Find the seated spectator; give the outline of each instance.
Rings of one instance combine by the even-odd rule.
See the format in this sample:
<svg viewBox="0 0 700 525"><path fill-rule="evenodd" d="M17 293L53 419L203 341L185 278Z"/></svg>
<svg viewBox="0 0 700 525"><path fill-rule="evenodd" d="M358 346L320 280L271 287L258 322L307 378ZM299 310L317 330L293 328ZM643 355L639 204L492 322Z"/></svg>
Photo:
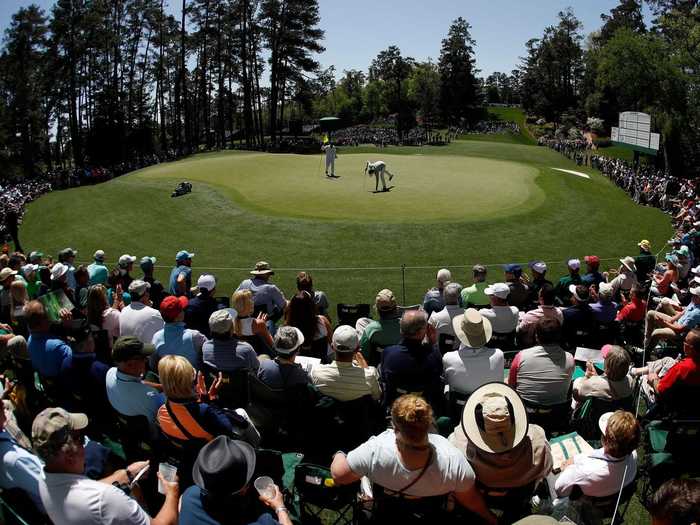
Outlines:
<svg viewBox="0 0 700 525"><path fill-rule="evenodd" d="M97 284L106 285L109 277L109 271L107 267L104 263L105 259L105 252L102 250L97 250L93 255L94 262L87 266L89 278L89 285L95 285Z"/></svg>
<svg viewBox="0 0 700 525"><path fill-rule="evenodd" d="M152 304L155 309L159 309L162 301L167 294L162 283L154 277L154 266L157 258L149 256L144 256L140 262L140 267L143 273L143 277L142 280L150 284L149 294Z"/></svg>
<svg viewBox="0 0 700 525"><path fill-rule="evenodd" d="M299 292L303 291L307 291L313 296L318 314L328 318L329 301L324 291L314 290L312 277L310 273L302 271L298 273L296 280L297 289Z"/></svg>
<svg viewBox="0 0 700 525"><path fill-rule="evenodd" d="M671 254L666 257L666 269L663 274L655 273L652 276L652 293L658 296L669 297L672 293L671 285L677 283L679 279L679 274L678 269L679 261L677 256Z"/></svg>
<svg viewBox="0 0 700 525"><path fill-rule="evenodd" d="M628 294L632 287L638 283L636 275L636 268L633 257L625 257L619 261L623 264L619 268L619 274L609 283L612 287L614 300L619 300L622 293Z"/></svg>
<svg viewBox="0 0 700 525"><path fill-rule="evenodd" d="M185 296L189 298L191 296L192 278L192 258L196 255L185 250L179 250L176 255L176 264L170 273L168 293L177 296Z"/></svg>
<svg viewBox="0 0 700 525"><path fill-rule="evenodd" d="M131 297L131 303L121 310L119 321L120 336L135 336L145 344L151 344L155 333L163 329L164 322L159 311L151 307L150 297L149 293L150 285L144 281L138 280L134 280L129 286L128 290Z"/></svg>
<svg viewBox="0 0 700 525"><path fill-rule="evenodd" d="M258 376L261 381L273 389L286 389L309 384L308 374L294 361L304 340L304 336L298 328L283 325L274 336L274 348L277 354L277 358L263 360L260 364Z"/></svg>
<svg viewBox="0 0 700 525"><path fill-rule="evenodd" d="M215 405L201 400L215 400L219 382L215 381L207 392L203 376L195 371L187 359L181 356L169 355L162 358L157 366L161 383L166 399L164 404L159 408L157 418L158 424L163 433L170 438L180 442L195 440L210 442L218 435L225 435L235 439L243 439L246 431L250 426L246 419L234 412L224 412Z"/></svg>
<svg viewBox="0 0 700 525"><path fill-rule="evenodd" d="M40 484L40 496L48 516L55 525L126 523L140 525L173 525L177 524L179 491L177 482L168 482L159 473L158 477L165 490L165 501L156 517L150 518L134 499L129 497L117 486L128 485L138 472L146 466L147 462L134 463L99 481L91 480L83 474L85 467L85 455L84 438L81 431L87 427L89 418L84 414L70 413L60 408L47 408L37 415L32 426L32 436L34 447L38 455L44 462L45 482Z"/></svg>
<svg viewBox="0 0 700 525"><path fill-rule="evenodd" d="M552 281L547 280L545 276L548 268L546 263L543 261L534 261L529 264L532 276L528 283L529 293L528 303L531 305L538 303L540 290L546 285L553 287Z"/></svg>
<svg viewBox="0 0 700 525"><path fill-rule="evenodd" d="M451 282L452 278L451 272L447 269L442 268L437 272L436 281L436 286L428 290L425 295L423 301L423 308L428 315L443 309L445 305L443 294L444 289L447 284Z"/></svg>
<svg viewBox="0 0 700 525"><path fill-rule="evenodd" d="M435 407L440 407L443 395L442 373L443 371L441 355L436 345L436 338L434 329L427 322L427 315L422 310L406 311L400 321L401 338L398 344L386 348L382 354L381 367L381 378L385 396L384 404L389 407L402 393L419 392Z"/></svg>
<svg viewBox="0 0 700 525"><path fill-rule="evenodd" d="M236 311L232 309L222 309L212 313L209 320L209 330L212 338L204 343L202 349L202 356L204 364L223 372L232 372L239 369L246 369L257 373L260 365L255 351L251 345L238 339L234 330L234 325L236 318Z"/></svg>
<svg viewBox="0 0 700 525"><path fill-rule="evenodd" d="M634 286L630 292L630 298L629 302L623 295L622 300L622 307L616 316L616 321L632 323L637 323L643 321L647 308L647 303L644 297L643 290L638 286Z"/></svg>
<svg viewBox="0 0 700 525"><path fill-rule="evenodd" d="M485 289L489 286L486 281L487 275L487 269L484 265L478 264L473 266L472 270L473 276L473 284L464 288L461 293L462 305L465 308L469 307L480 308L488 306L490 303L489 297L484 293Z"/></svg>
<svg viewBox="0 0 700 525"><path fill-rule="evenodd" d="M455 317L453 321L455 332L461 344L457 351L446 352L442 357L445 378L450 390L466 394L470 394L484 383L495 381L503 381L504 367L504 355L500 349L484 347L492 337L492 330L490 322L477 311L470 308L462 315Z"/></svg>
<svg viewBox="0 0 700 525"><path fill-rule="evenodd" d="M156 369L158 361L167 355L178 355L186 358L196 370L202 370L202 347L207 338L198 331L187 328L184 322L185 310L188 305L187 297L170 296L161 301L160 313L165 324L163 329L155 333L152 340L155 350L152 359L152 368Z"/></svg>
<svg viewBox="0 0 700 525"><path fill-rule="evenodd" d="M573 384L573 397L577 402L589 397L618 401L631 399L634 387L634 379L628 374L630 367L630 357L626 350L619 346L610 346L604 360L604 375L598 375L593 364L588 362L586 368L585 376L575 380Z"/></svg>
<svg viewBox="0 0 700 525"><path fill-rule="evenodd" d="M373 349L378 347L383 348L397 343L400 338L400 317L401 317L395 297L392 291L387 289L382 289L377 295L375 301L375 306L379 319L374 321L366 319L359 319L356 327L361 335L360 344L361 350L365 358L371 362L370 354Z"/></svg>
<svg viewBox="0 0 700 525"><path fill-rule="evenodd" d="M209 320L212 313L220 308L220 306L215 298L216 288L216 278L210 274L204 274L199 277L197 283L198 292L196 296L189 300L184 313L184 322L187 327L200 333L207 337L210 337L209 328Z"/></svg>
<svg viewBox="0 0 700 525"><path fill-rule="evenodd" d="M538 346L520 351L513 360L509 373L508 384L516 390L526 403L543 406L552 406L562 404L566 402L575 364L573 356L560 346L562 331L561 324L554 319L543 318L538 321L536 328L536 339Z"/></svg>
<svg viewBox="0 0 700 525"><path fill-rule="evenodd" d="M691 303L686 307L677 312L673 308L669 303L661 302L660 307L664 312L653 310L647 311L647 319L644 345L645 349L651 349L655 347L659 340L676 340L700 324L700 286L688 289L691 296Z"/></svg>
<svg viewBox="0 0 700 525"><path fill-rule="evenodd" d="M145 416L155 429L158 411L164 401L164 397L157 389L142 380L147 368L148 359L155 350L153 344L145 344L132 336L118 338L112 349L112 358L116 365L108 370L106 377L106 390L108 399L111 405L116 411L125 416Z"/></svg>
<svg viewBox="0 0 700 525"><path fill-rule="evenodd" d="M517 264L509 264L504 266L504 279L510 290L508 301L510 305L514 306L520 310L523 310L529 306L529 298L530 294L528 285L523 282L522 273L522 267Z"/></svg>
<svg viewBox="0 0 700 525"><path fill-rule="evenodd" d="M555 306L556 297L554 287L550 284L545 283L540 287L538 299L539 306L535 309L527 312L521 313L518 326L518 339L521 346L527 347L535 344L535 330L538 321L543 318L549 318L556 319L559 323L563 323L563 316L560 308Z"/></svg>
<svg viewBox="0 0 700 525"><path fill-rule="evenodd" d="M571 306L563 309L562 314L564 318L563 331L563 341L566 346L573 349L577 346L587 346L588 340L594 329L594 313L591 307L588 303L589 299L589 289L583 285L570 285L571 299Z"/></svg>
<svg viewBox="0 0 700 525"><path fill-rule="evenodd" d="M570 289L571 284L578 285L582 283L582 279L579 274L580 268L580 259L569 259L567 262L567 267L569 274L559 280L555 287L555 292L559 302L562 305L567 305L571 303L570 298L571 294Z"/></svg>
<svg viewBox="0 0 700 525"><path fill-rule="evenodd" d="M443 334L454 337L455 333L452 324L452 322L455 317L464 313L464 309L460 305L460 299L462 288L459 283L450 283L445 286L443 295L445 306L442 310L431 313L428 322L435 328L438 338ZM453 349L457 349L460 345L456 339Z"/></svg>
<svg viewBox="0 0 700 525"><path fill-rule="evenodd" d="M415 395L404 395L394 401L391 411L392 427L346 454L338 453L334 456L331 469L334 482L339 485L353 483L366 476L375 484L375 491L382 490L387 497L379 499L374 517L378 523L404 522L407 507L405 498L416 499L453 495L459 504L480 516L486 523L495 524L497 519L487 508L482 496L476 488L474 472L463 454L440 435L429 432L433 422L433 411L425 400ZM441 523L445 515L423 516L431 523Z"/></svg>
<svg viewBox="0 0 700 525"><path fill-rule="evenodd" d="M256 518L248 515L251 511L249 499L250 484L255 472L256 462L256 451L246 442L231 439L225 436L219 436L201 449L193 468L194 485L188 488L182 496L178 525L221 525L230 523L234 516L237 523L247 523L251 525L292 525L288 510L285 508L283 496L278 487L274 486L275 495L271 498L260 496L260 500L275 511L277 521L267 512Z"/></svg>
<svg viewBox="0 0 700 525"><path fill-rule="evenodd" d="M590 304L590 305L595 321L606 324L610 323L616 319L618 307L617 303L613 301L613 293L612 286L607 283L601 282L598 289L596 302Z"/></svg>
<svg viewBox="0 0 700 525"><path fill-rule="evenodd" d="M0 403L0 489L6 490L15 489L20 489L26 493L35 505L38 511L43 513L44 509L40 496L39 487L44 478L43 465L40 459L26 447L21 445L5 428L8 420L6 409Z"/></svg>
<svg viewBox="0 0 700 525"><path fill-rule="evenodd" d="M94 331L105 330L107 333L107 340L110 349L113 343L120 336L120 312L108 304L106 289L102 284L97 284L89 287L87 302L87 319L91 329Z"/></svg>
<svg viewBox="0 0 700 525"><path fill-rule="evenodd" d="M72 354L71 348L62 340L53 336L50 332L50 324L48 316L42 303L38 301L30 301L25 308L25 315L30 335L28 342L28 347L33 369L45 378L54 378L58 376L64 360Z"/></svg>
<svg viewBox="0 0 700 525"><path fill-rule="evenodd" d="M328 356L331 337L331 326L327 318L317 314L316 308L313 297L309 291L300 291L290 300L285 311L285 325L298 328L304 336L304 341L298 354L325 360Z"/></svg>
<svg viewBox="0 0 700 525"><path fill-rule="evenodd" d="M638 282L641 283L648 281L649 277L656 265L656 257L651 252L651 243L647 240L643 240L638 243L640 254L634 258L635 266L637 270L636 274Z"/></svg>
<svg viewBox="0 0 700 525"><path fill-rule="evenodd" d="M607 413L600 417L600 425L603 435L601 443L603 447L586 454L577 455L565 463L555 485L555 490L558 496L568 496L575 486L579 487L584 495L594 497L606 497L617 493L635 479L637 471L637 454L636 449L640 442L641 428L633 414L620 410L613 413Z"/></svg>
<svg viewBox="0 0 700 525"><path fill-rule="evenodd" d="M259 261L256 265L255 269L250 272L253 278L242 281L236 291L249 290L252 292L255 306L255 312L262 312L267 314L270 321L275 322L281 318L287 305L284 295L277 286L269 282L270 278L274 273L271 268L270 264L264 261Z"/></svg>
<svg viewBox="0 0 700 525"><path fill-rule="evenodd" d="M321 393L342 402L355 400L370 394L374 400L379 400L381 396L381 389L379 384L377 370L373 367L368 366L359 349L359 339L356 331L352 326L341 325L333 332L332 347L335 357L333 363L314 366L310 374L311 383L315 385Z"/></svg>
<svg viewBox="0 0 700 525"><path fill-rule="evenodd" d="M522 401L512 388L502 383L489 383L482 386L472 393L465 406L461 422L447 439L465 455L473 469L480 484L490 489L523 487L544 479L552 470L552 456L545 432L540 426L528 423L528 416Z"/></svg>
<svg viewBox="0 0 700 525"><path fill-rule="evenodd" d="M586 287L595 286L597 290L600 283L606 282L606 278L599 272L600 258L594 255L584 256L584 261L587 267L587 273L582 276L581 280L581 284L588 286Z"/></svg>
<svg viewBox="0 0 700 525"><path fill-rule="evenodd" d="M264 353L268 353L274 344L272 336L267 327L267 314L261 312L257 317L253 317L254 307L253 296L250 290L235 291L231 298L231 306L237 313L234 324L234 331L237 337L242 338L252 343L258 354Z"/></svg>
<svg viewBox="0 0 700 525"><path fill-rule="evenodd" d="M491 307L479 310L479 313L490 321L494 333L501 334L506 334L514 332L518 326L519 311L517 307L513 306L509 306L508 299L510 293L510 289L508 285L504 283L495 283L485 289L485 293L489 298Z"/></svg>
<svg viewBox="0 0 700 525"><path fill-rule="evenodd" d="M674 479L664 482L654 494L648 508L652 521L652 525L675 525L696 524L700 523L700 480L686 479Z"/></svg>

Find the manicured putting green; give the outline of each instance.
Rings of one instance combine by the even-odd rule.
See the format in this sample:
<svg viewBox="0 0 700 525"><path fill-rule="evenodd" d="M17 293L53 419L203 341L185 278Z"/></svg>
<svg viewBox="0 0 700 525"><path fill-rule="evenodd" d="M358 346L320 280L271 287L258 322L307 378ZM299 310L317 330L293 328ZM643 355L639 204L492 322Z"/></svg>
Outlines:
<svg viewBox="0 0 700 525"><path fill-rule="evenodd" d="M275 155L260 153L234 153L200 156L195 160L157 165L139 172L132 177L152 181L160 179L188 180L194 183L194 192L198 191L197 182L217 187L243 208L269 215L327 220L376 221L397 223L454 220L479 220L505 217L534 209L544 201L544 193L535 185L538 169L521 163L474 157L447 155L390 155L379 151L373 155L341 154L336 163L337 180L325 177L322 155ZM366 160L383 160L395 178L391 181L386 177L390 192L375 193L375 178L363 174Z"/></svg>

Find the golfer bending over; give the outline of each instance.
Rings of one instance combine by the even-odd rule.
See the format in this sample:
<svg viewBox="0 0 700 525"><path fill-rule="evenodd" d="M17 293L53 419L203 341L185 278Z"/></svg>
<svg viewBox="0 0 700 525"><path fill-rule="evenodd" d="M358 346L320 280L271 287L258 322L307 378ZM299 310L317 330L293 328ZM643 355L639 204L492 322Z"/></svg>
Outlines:
<svg viewBox="0 0 700 525"><path fill-rule="evenodd" d="M389 177L390 182L394 175L387 170L385 162L384 161L368 162L366 163L365 172L370 178L373 174L375 177L375 192L378 191L379 181L381 176L382 188L382 192L388 191L386 184L384 174L386 173Z"/></svg>

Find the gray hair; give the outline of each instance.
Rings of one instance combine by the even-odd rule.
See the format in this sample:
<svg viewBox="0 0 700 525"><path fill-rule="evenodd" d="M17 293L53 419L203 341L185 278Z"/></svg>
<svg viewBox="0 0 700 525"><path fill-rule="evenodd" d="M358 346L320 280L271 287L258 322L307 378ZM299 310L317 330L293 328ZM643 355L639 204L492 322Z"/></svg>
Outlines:
<svg viewBox="0 0 700 525"><path fill-rule="evenodd" d="M409 310L404 313L400 321L400 331L402 335L411 338L427 327L428 316L423 310Z"/></svg>
<svg viewBox="0 0 700 525"><path fill-rule="evenodd" d="M446 305L459 305L460 301L462 288L463 288L461 284L455 282L451 282L445 286L443 293L444 299Z"/></svg>

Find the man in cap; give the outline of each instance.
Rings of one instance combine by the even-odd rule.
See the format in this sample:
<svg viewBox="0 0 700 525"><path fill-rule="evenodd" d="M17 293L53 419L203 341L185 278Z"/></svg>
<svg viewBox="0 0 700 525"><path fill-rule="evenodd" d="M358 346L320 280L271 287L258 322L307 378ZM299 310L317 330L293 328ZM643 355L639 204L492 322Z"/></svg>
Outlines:
<svg viewBox="0 0 700 525"><path fill-rule="evenodd" d="M636 274L637 276L638 282L643 283L648 280L651 273L656 266L656 257L651 252L651 243L647 240L641 240L638 244L640 251L639 255L634 258L635 266L637 270Z"/></svg>
<svg viewBox="0 0 700 525"><path fill-rule="evenodd" d="M53 336L50 332L50 321L43 304L38 301L30 301L25 307L25 318L30 334L28 342L28 348L31 358L33 369L43 377L54 378L59 375L64 359L71 355L72 351L66 342Z"/></svg>
<svg viewBox="0 0 700 525"><path fill-rule="evenodd" d="M563 342L568 349L574 350L578 346L588 346L588 342L594 330L595 322L595 315L589 303L590 297L590 293L588 287L584 285L574 285L570 285L571 301L571 306L563 309L562 312L564 318L563 331ZM610 291L606 288L606 295L610 295Z"/></svg>
<svg viewBox="0 0 700 525"><path fill-rule="evenodd" d="M516 331L519 315L519 311L517 307L509 305L508 297L509 299L510 289L508 285L504 283L494 283L485 289L485 294L490 298L490 308L486 308L479 310L480 314L489 320L494 332L500 334L508 334Z"/></svg>
<svg viewBox="0 0 700 525"><path fill-rule="evenodd" d="M134 336L145 344L151 344L155 333L163 328L164 322L159 311L151 307L149 292L150 288L149 284L140 280L133 280L128 289L132 302L121 311L119 320L120 330L120 336Z"/></svg>
<svg viewBox="0 0 700 525"><path fill-rule="evenodd" d="M85 467L85 452L83 430L88 426L88 417L84 414L70 413L60 408L48 408L37 414L32 426L33 446L45 464L45 483L40 484L40 495L48 516L55 525L96 524L173 525L177 524L179 491L177 482L169 482L158 473L159 479L165 489L165 501L158 515L153 519L131 498L113 484L129 486L136 475L149 464L145 461L132 464L99 481L91 480L83 474Z"/></svg>
<svg viewBox="0 0 700 525"><path fill-rule="evenodd" d="M281 326L275 335L274 340L274 348L277 354L276 358L261 361L258 373L259 379L273 389L289 388L309 384L309 378L306 372L294 361L304 340L304 336L299 329L289 326Z"/></svg>
<svg viewBox="0 0 700 525"><path fill-rule="evenodd" d="M199 331L186 328L184 320L188 301L187 297L168 296L161 302L160 309L161 316L164 322L164 327L153 335L152 343L155 347L155 352L152 358L151 368L155 370L160 359L167 355L178 355L186 358L195 370L202 370L202 347L207 338Z"/></svg>
<svg viewBox="0 0 700 525"><path fill-rule="evenodd" d="M287 302L281 290L275 285L269 282L270 278L274 273L271 268L270 264L264 261L259 261L250 273L253 277L245 280L241 282L236 291L245 290L250 290L253 295L255 314L262 312L268 314L268 327L273 334L274 332L274 323L281 318L286 307Z"/></svg>
<svg viewBox="0 0 700 525"><path fill-rule="evenodd" d="M531 271L531 278L528 284L530 294L529 297L529 301L530 305L537 305L539 300L539 293L541 288L546 285L553 286L552 282L548 280L545 276L548 268L546 263L543 261L534 261L528 264Z"/></svg>
<svg viewBox="0 0 700 525"><path fill-rule="evenodd" d="M31 263L27 263L21 267L21 273L26 283L28 298L33 299L37 297L39 289L41 283L38 278L37 273L39 266Z"/></svg>
<svg viewBox="0 0 700 525"><path fill-rule="evenodd" d="M119 337L115 342L112 349L112 358L116 366L109 369L106 378L106 391L109 402L116 411L125 416L145 416L152 426L152 430L156 433L156 422L158 410L164 402L164 396L153 387L143 382L143 377L146 372L148 359L155 351L154 345L143 343L133 336Z"/></svg>
<svg viewBox="0 0 700 525"><path fill-rule="evenodd" d="M638 284L636 273L636 268L634 258L628 256L620 259L621 264L618 275L610 282L612 288L614 300L619 300L622 293L628 294L632 287Z"/></svg>
<svg viewBox="0 0 700 525"><path fill-rule="evenodd" d="M659 340L676 340L684 334L692 330L700 324L700 285L688 289L691 296L691 303L677 312L671 304L661 303L659 308L664 311L654 310L647 311L647 319L644 348L648 350L654 348Z"/></svg>
<svg viewBox="0 0 700 525"><path fill-rule="evenodd" d="M180 250L176 255L176 264L171 272L169 280L169 293L176 296L184 296L189 297L191 293L192 279L192 258L196 255L185 250Z"/></svg>
<svg viewBox="0 0 700 525"><path fill-rule="evenodd" d="M68 287L74 290L76 288L76 284L74 274L75 269L74 264L78 251L71 248L65 248L59 252L58 257L58 262L63 264L67 266L67 273L66 280L67 278Z"/></svg>
<svg viewBox="0 0 700 525"><path fill-rule="evenodd" d="M105 252L102 250L97 250L94 254L94 262L88 265L87 269L89 276L89 285L101 284L106 285L109 278L109 271L105 263Z"/></svg>
<svg viewBox="0 0 700 525"><path fill-rule="evenodd" d="M553 462L550 448L545 432L540 426L528 423L528 416L523 402L513 389L502 383L488 383L473 392L465 404L461 423L457 425L448 440L465 455L473 469L480 484L488 489L510 489L528 486L544 479L551 471ZM528 498L526 508L508 507L505 515L501 518L504 523L512 523L530 511Z"/></svg>
<svg viewBox="0 0 700 525"><path fill-rule="evenodd" d="M535 329L538 321L543 318L555 318L561 325L563 322L563 316L560 308L555 306L556 298L553 286L549 283L540 287L538 299L539 304L537 308L521 314L517 328L519 344L523 347L533 346L535 343Z"/></svg>
<svg viewBox="0 0 700 525"><path fill-rule="evenodd" d="M11 301L10 288L18 273L10 268L5 266L0 272L0 322L9 323L11 322Z"/></svg>
<svg viewBox="0 0 700 525"><path fill-rule="evenodd" d="M458 283L449 283L445 288L443 295L445 302L445 306L441 311L430 313L429 322L435 329L439 340L442 335L455 338L455 341L452 349L455 350L459 347L459 341L455 336L452 321L455 317L464 313L464 309L460 305L462 286Z"/></svg>
<svg viewBox="0 0 700 525"><path fill-rule="evenodd" d="M509 304L516 307L520 310L524 310L529 304L529 286L523 282L522 275L522 267L518 264L508 264L503 267L504 271L504 279L510 290L510 293L508 297Z"/></svg>
<svg viewBox="0 0 700 525"><path fill-rule="evenodd" d="M443 371L442 358L436 344L436 334L434 328L428 324L425 312L418 310L410 310L405 312L400 321L400 329L401 339L397 344L385 348L381 357L381 381L384 388L384 406L390 406L397 397L403 392L422 392L423 397L436 409L440 408L443 398L443 390L442 375Z"/></svg>
<svg viewBox="0 0 700 525"><path fill-rule="evenodd" d="M337 149L333 143L330 143L323 146L322 148L325 154L325 173L326 177L332 178L336 178L335 171L335 161L337 157ZM329 175L329 168L331 172Z"/></svg>
<svg viewBox="0 0 700 525"><path fill-rule="evenodd" d="M179 520L180 525L208 524L217 525L229 523L232 516L243 517L243 521L252 525L293 525L285 505L283 495L276 485L269 486L270 494L261 494L259 499L276 513L277 521L268 514L263 514L255 520L255 516L246 516L250 511L247 495L250 490L250 484L255 474L256 460L255 450L246 442L232 439L226 436L219 436L207 444L200 450L192 471L194 484L185 491L182 497Z"/></svg>
<svg viewBox="0 0 700 525"><path fill-rule="evenodd" d="M584 261L587 267L587 273L582 276L581 283L589 287L592 285L597 287L601 282L605 282L606 278L599 272L600 258L594 255L589 255L584 257Z"/></svg>
<svg viewBox="0 0 700 525"><path fill-rule="evenodd" d="M618 310L618 304L613 299L613 293L612 286L608 283L602 282L598 285L597 302L591 302L590 306L593 312L595 320L600 323L607 324L615 320Z"/></svg>
<svg viewBox="0 0 700 525"><path fill-rule="evenodd" d="M488 348L484 345L492 338L492 330L490 322L475 309L467 309L462 315L456 316L453 320L453 330L460 342L459 350L445 353L442 358L445 378L450 390L465 394L470 394L484 383L503 380L504 366L504 354L500 349Z"/></svg>
<svg viewBox="0 0 700 525"><path fill-rule="evenodd" d="M581 284L582 280L579 274L580 268L580 259L569 259L567 262L568 275L560 278L555 288L555 292L561 305L566 305L570 304L570 293L569 288L572 284L576 285Z"/></svg>
<svg viewBox="0 0 700 525"><path fill-rule="evenodd" d="M43 259L44 255L42 252L38 251L32 251L29 256L29 262L33 264L36 264L40 266L44 264Z"/></svg>
<svg viewBox="0 0 700 525"><path fill-rule="evenodd" d="M565 351L560 345L562 337L562 326L556 319L548 318L541 318L536 325L536 340L538 345L521 351L516 355L511 364L508 380L508 384L515 389L524 401L533 405L544 406L554 406L566 403L575 365L574 359L571 353Z"/></svg>
<svg viewBox="0 0 700 525"><path fill-rule="evenodd" d="M209 330L212 338L203 344L202 355L204 364L217 370L225 372L232 372L239 369L246 369L257 373L260 365L256 352L250 344L238 339L234 329L234 325L237 315L236 310L228 308L215 311L209 317Z"/></svg>
<svg viewBox="0 0 700 525"><path fill-rule="evenodd" d="M115 288L120 285L123 290L127 290L134 279L131 274L133 270L133 264L136 260L136 257L128 254L124 254L119 257L117 266L110 275L109 282L110 287Z"/></svg>
<svg viewBox="0 0 700 525"><path fill-rule="evenodd" d="M217 281L215 276L211 274L203 274L198 278L197 285L198 292L196 296L191 299L186 307L184 320L187 327L198 331L208 337L210 336L209 325L209 320L212 313L221 308L215 297Z"/></svg>
<svg viewBox="0 0 700 525"><path fill-rule="evenodd" d="M155 278L154 273L156 258L151 256L144 256L140 261L139 266L143 273L142 280L150 284L149 296L154 308L159 309L161 302L166 295L163 284Z"/></svg>
<svg viewBox="0 0 700 525"><path fill-rule="evenodd" d="M363 319L358 320L356 328L361 335L360 342L361 351L366 359L371 361L370 356L374 350L396 344L400 338L400 314L395 296L391 290L384 289L379 291L375 299L375 307L380 319L371 321L363 326Z"/></svg>
<svg viewBox="0 0 700 525"><path fill-rule="evenodd" d="M445 306L443 294L445 286L452 280L451 272L447 269L443 268L438 271L436 278L436 286L427 291L423 300L423 308L428 315L440 310Z"/></svg>
<svg viewBox="0 0 700 525"><path fill-rule="evenodd" d="M472 285L464 288L461 293L461 302L463 307L470 307L478 309L489 305L490 301L484 292L488 285L486 281L487 275L487 269L485 265L477 264L472 267L473 281Z"/></svg>
<svg viewBox="0 0 700 525"><path fill-rule="evenodd" d="M360 351L359 339L355 328L347 325L340 325L334 332L332 338L332 348L335 357L333 363L314 366L310 374L311 383L317 386L321 393L342 402L355 400L370 394L375 401L382 397L376 369L368 365Z"/></svg>

